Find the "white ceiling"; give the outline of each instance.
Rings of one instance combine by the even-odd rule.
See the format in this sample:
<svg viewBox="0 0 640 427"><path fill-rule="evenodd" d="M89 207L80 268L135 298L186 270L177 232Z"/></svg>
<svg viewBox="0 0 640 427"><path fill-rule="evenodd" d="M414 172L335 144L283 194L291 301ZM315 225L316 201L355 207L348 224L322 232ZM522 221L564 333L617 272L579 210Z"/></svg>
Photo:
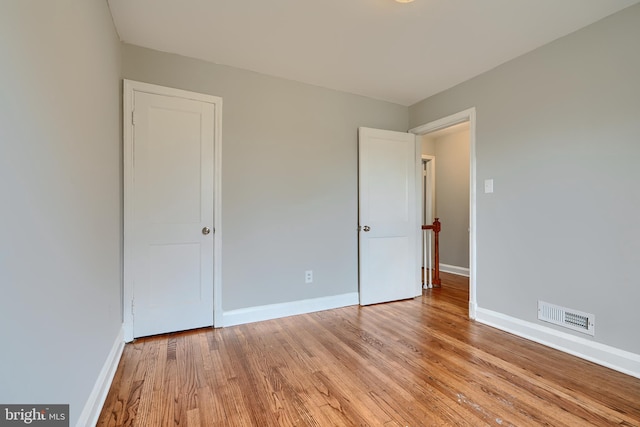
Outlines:
<svg viewBox="0 0 640 427"><path fill-rule="evenodd" d="M121 41L132 44L191 57L378 99L409 105L453 86L635 3L640 0L417 0L408 4L399 4L392 0L107 0Z"/></svg>

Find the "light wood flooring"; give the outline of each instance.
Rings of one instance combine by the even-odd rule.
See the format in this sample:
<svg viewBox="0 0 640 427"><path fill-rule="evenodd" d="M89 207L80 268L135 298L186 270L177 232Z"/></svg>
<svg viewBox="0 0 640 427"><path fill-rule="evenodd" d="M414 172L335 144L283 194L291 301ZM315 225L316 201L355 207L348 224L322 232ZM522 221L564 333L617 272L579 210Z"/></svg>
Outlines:
<svg viewBox="0 0 640 427"><path fill-rule="evenodd" d="M464 277L443 274L443 288L424 291L422 298L366 307L357 306L220 329L205 329L141 339L127 345L97 426L455 426L640 426L640 380L468 320L468 283Z"/></svg>

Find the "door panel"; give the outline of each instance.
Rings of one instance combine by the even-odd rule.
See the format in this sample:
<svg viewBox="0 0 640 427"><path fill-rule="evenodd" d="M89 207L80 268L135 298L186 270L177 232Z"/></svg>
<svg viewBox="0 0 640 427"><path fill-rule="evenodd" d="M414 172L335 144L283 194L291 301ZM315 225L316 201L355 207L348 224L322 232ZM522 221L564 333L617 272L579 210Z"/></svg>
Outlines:
<svg viewBox="0 0 640 427"><path fill-rule="evenodd" d="M149 192L149 220L155 224L175 223L194 223L200 220L201 169L200 164L200 112L174 110L155 108L148 109L149 133L148 137L152 144L149 154L148 188Z"/></svg>
<svg viewBox="0 0 640 427"><path fill-rule="evenodd" d="M419 273L419 208L416 195L416 173L419 173L419 160L416 156L416 137L412 134L365 128L359 128L359 200L360 296L361 305L373 304L415 297L421 294L421 287Z"/></svg>
<svg viewBox="0 0 640 427"><path fill-rule="evenodd" d="M370 163L366 169L370 172L365 177L369 180L368 205L369 223L403 224L407 222L409 217L409 198L407 193L409 189L410 172L412 152L408 153L400 144L386 139L369 138L366 159Z"/></svg>
<svg viewBox="0 0 640 427"><path fill-rule="evenodd" d="M202 234L203 227L213 228L213 183L214 105L205 102L135 91L134 150L133 226L134 240L134 309L133 336L137 337L213 325L213 234Z"/></svg>
<svg viewBox="0 0 640 427"><path fill-rule="evenodd" d="M166 245L149 245L149 262L154 268L150 270L149 285L150 295L149 306L156 307L161 307L173 305L183 305L191 303L200 299L200 256L200 244L182 244ZM173 285L177 283L181 283L180 288Z"/></svg>

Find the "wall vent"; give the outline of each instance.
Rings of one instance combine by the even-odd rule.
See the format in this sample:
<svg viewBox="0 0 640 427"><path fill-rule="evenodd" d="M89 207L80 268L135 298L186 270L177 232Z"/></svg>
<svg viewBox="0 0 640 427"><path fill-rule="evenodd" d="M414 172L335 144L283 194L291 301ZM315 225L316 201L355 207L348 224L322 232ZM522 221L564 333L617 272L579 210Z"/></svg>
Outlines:
<svg viewBox="0 0 640 427"><path fill-rule="evenodd" d="M577 331L591 335L595 335L595 315L555 305L541 301L538 301L538 319L547 322L551 323Z"/></svg>

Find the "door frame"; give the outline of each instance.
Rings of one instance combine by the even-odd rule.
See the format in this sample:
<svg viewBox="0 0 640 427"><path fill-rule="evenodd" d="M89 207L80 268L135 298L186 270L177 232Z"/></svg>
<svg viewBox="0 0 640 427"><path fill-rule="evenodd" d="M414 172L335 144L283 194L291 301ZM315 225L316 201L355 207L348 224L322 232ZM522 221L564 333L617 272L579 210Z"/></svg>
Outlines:
<svg viewBox="0 0 640 427"><path fill-rule="evenodd" d="M133 117L135 108L134 101L135 92L142 92L165 96L182 98L215 104L214 131L214 234L213 287L214 327L222 326L223 315L222 308L222 280L221 267L222 255L221 199L222 143L221 136L222 114L222 98L214 96L136 81L124 79L123 84L123 274L123 318L124 338L125 342L131 342L133 338L134 285L132 264L133 260L133 222L134 216L133 207L134 147Z"/></svg>
<svg viewBox="0 0 640 427"><path fill-rule="evenodd" d="M422 216L422 225L430 225L435 217L436 207L436 201L435 162L436 158L435 155L429 155L421 154L421 163L423 175L421 181L422 189L421 193L422 197L421 203L423 208L421 212ZM422 244L421 253L422 279L423 289L428 289L427 277L431 277L431 272L427 269L430 263L427 259L427 253L424 252L427 245L425 241L426 234L422 232L420 238ZM428 239L431 243L429 251L433 251L433 241ZM422 147L421 141L418 141L417 146ZM427 213L431 214L428 217Z"/></svg>
<svg viewBox="0 0 640 427"><path fill-rule="evenodd" d="M476 276L477 263L476 252L476 181L476 109L474 107L416 127L408 131L417 135L422 135L464 122L469 122L469 166L470 176L469 183L470 187L469 214L469 226L470 230L469 243L469 257L470 261L469 270L469 316L472 320L476 318L477 301Z"/></svg>
<svg viewBox="0 0 640 427"><path fill-rule="evenodd" d="M429 210L433 219L435 211L436 190L435 181L435 170L436 166L435 163L436 157L433 155L427 155L421 154L421 165L426 165L426 170L424 171L429 178L428 181L428 187L423 189L422 193L423 197L422 203L423 207L422 219L426 217L426 211ZM424 178L420 181L425 181ZM427 195L431 197L426 198Z"/></svg>

